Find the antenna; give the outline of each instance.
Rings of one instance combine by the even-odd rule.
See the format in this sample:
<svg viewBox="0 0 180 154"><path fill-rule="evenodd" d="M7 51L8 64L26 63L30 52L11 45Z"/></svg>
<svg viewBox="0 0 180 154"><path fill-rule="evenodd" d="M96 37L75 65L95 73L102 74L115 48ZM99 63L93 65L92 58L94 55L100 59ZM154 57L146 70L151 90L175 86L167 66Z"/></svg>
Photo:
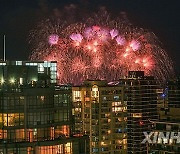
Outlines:
<svg viewBox="0 0 180 154"><path fill-rule="evenodd" d="M6 61L6 36L4 34L4 49L3 60Z"/></svg>
<svg viewBox="0 0 180 154"><path fill-rule="evenodd" d="M5 43L6 39L6 36L4 34L4 49L3 60L6 61L6 41Z"/></svg>

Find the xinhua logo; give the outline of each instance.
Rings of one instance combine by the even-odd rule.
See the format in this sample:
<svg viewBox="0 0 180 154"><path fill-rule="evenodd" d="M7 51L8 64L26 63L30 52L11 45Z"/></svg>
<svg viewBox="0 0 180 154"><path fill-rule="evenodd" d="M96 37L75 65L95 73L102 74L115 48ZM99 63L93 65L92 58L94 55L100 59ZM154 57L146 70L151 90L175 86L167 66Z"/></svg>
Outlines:
<svg viewBox="0 0 180 154"><path fill-rule="evenodd" d="M147 143L151 143L166 144L176 144L180 143L180 132L154 132L146 133L148 132L143 132L145 137L145 139L140 143L144 144Z"/></svg>

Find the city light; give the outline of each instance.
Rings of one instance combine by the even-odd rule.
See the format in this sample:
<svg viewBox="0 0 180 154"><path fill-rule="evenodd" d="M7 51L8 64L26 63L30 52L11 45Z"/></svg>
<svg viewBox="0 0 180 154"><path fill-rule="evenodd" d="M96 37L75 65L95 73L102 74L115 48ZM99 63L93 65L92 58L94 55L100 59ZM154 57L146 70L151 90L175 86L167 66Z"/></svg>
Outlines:
<svg viewBox="0 0 180 154"><path fill-rule="evenodd" d="M32 81L37 82L37 78L32 78Z"/></svg>
<svg viewBox="0 0 180 154"><path fill-rule="evenodd" d="M3 44L0 66L0 154L89 154L151 154L180 153L180 74L180 67L176 69L175 64L180 64L178 51L179 47L179 26L178 13L180 12L179 5L174 2L160 2L156 1L134 2L123 1L111 2L97 1L93 3L87 0L77 2L68 0L63 2L46 0L40 0L32 3L22 2L14 4L2 2L0 15L1 21L0 28L3 33L1 37ZM156 34L151 30L155 29ZM7 43L5 33L7 37Z"/></svg>
<svg viewBox="0 0 180 154"><path fill-rule="evenodd" d="M4 82L5 82L3 77L2 79L1 77L1 81L0 81L2 85Z"/></svg>
<svg viewBox="0 0 180 154"><path fill-rule="evenodd" d="M15 79L13 78L11 78L10 81L11 84L14 84L15 83Z"/></svg>

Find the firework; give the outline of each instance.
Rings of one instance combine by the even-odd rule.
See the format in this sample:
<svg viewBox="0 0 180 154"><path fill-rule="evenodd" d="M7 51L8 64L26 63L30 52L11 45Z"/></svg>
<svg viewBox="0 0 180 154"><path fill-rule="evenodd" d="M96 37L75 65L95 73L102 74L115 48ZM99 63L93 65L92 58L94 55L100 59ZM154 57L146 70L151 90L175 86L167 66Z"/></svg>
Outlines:
<svg viewBox="0 0 180 154"><path fill-rule="evenodd" d="M59 37L57 34L53 34L49 36L48 41L50 45L54 45L58 43Z"/></svg>
<svg viewBox="0 0 180 154"><path fill-rule="evenodd" d="M96 15L80 23L69 24L64 24L59 19L55 21L47 20L41 23L36 30L32 31L31 36L31 43L33 46L33 51L30 58L34 60L40 60L57 61L58 65L58 78L60 83L71 83L76 85L87 79L95 80L96 79L101 79L109 81L114 81L124 76L126 76L128 71L144 71L146 75L153 75L158 81L163 82L168 78L174 74L172 63L166 52L162 49L156 36L150 32L141 28L134 27L128 23L118 19L111 19L109 15L106 14L102 16Z"/></svg>

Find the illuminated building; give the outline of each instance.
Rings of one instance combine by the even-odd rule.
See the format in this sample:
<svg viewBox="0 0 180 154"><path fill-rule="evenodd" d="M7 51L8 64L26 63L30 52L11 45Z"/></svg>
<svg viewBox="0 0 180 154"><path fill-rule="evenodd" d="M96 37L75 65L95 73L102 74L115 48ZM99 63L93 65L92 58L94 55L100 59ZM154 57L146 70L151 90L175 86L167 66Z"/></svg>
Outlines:
<svg viewBox="0 0 180 154"><path fill-rule="evenodd" d="M144 131L148 132L152 130L152 125L150 120L155 120L158 118L157 113L157 90L158 90L156 82L153 77L148 76L144 76L144 72L140 71L130 71L128 77L119 80L119 82L113 82L108 84L104 81L87 81L82 85L78 87L73 87L73 100L74 110L73 114L75 118L75 132L78 134L86 134L90 136L90 153L112 153L110 154L118 153L141 153L143 154L149 152L149 145L140 143L144 140Z"/></svg>
<svg viewBox="0 0 180 154"><path fill-rule="evenodd" d="M72 109L72 90L70 86L60 86L56 85L56 62L48 62L46 61L42 62L34 61L28 62L24 61L15 61L11 62L0 62L0 153L5 154L74 154L86 153L85 143L86 144L84 137L72 137L73 132Z"/></svg>
<svg viewBox="0 0 180 154"><path fill-rule="evenodd" d="M155 120L158 118L157 115L157 88L156 79L155 81L153 77L148 76L144 76L144 72L140 71L130 71L128 77L124 79L121 79L119 84L125 87L125 89L124 94L125 92L124 98L127 102L127 144L128 150L127 148L127 153L131 154L132 153L140 153L144 154L148 152L149 146L150 145L145 144L141 144L145 137L143 133L144 132L148 132L152 130L150 120Z"/></svg>
<svg viewBox="0 0 180 154"><path fill-rule="evenodd" d="M73 113L75 121L75 132L80 135L85 134L89 136L90 140L90 154L97 153L105 154L109 153L114 154L126 153L127 147L127 130L126 126L127 118L127 103L124 99L124 88L120 86L107 84L107 81L85 81L83 85L72 88L73 94L73 104L74 108Z"/></svg>
<svg viewBox="0 0 180 154"><path fill-rule="evenodd" d="M154 131L159 132L175 132L175 136L177 136L180 131L180 111L179 113L180 107L180 81L179 79L175 79L173 80L169 80L166 89L165 87L165 92L163 96L164 96L165 104L163 108L160 109L162 110L158 112L160 116L158 117L160 117L158 121L152 121L152 122L154 125ZM165 144L160 142L159 144L158 142L151 145L151 152L157 154L175 154L179 153L180 149L180 143L176 143L176 141L169 140L168 143Z"/></svg>
<svg viewBox="0 0 180 154"><path fill-rule="evenodd" d="M178 154L180 150L180 143L177 143L177 139L175 139L171 138L171 133L174 132L173 138L174 137L178 136L178 132L180 132L180 125L179 121L165 120L161 119L158 121L153 121L154 127L154 132L159 133L159 132L163 132L166 139L157 139L156 142L151 144L150 152L153 154ZM167 136L167 131L170 134L168 135Z"/></svg>
<svg viewBox="0 0 180 154"><path fill-rule="evenodd" d="M169 118L173 119L171 118L173 118L180 121L180 114L176 114L179 112L180 106L180 78L175 80L170 80L168 83L168 88L167 86L168 91L168 95L167 93L168 99L168 107L170 111L169 112Z"/></svg>

